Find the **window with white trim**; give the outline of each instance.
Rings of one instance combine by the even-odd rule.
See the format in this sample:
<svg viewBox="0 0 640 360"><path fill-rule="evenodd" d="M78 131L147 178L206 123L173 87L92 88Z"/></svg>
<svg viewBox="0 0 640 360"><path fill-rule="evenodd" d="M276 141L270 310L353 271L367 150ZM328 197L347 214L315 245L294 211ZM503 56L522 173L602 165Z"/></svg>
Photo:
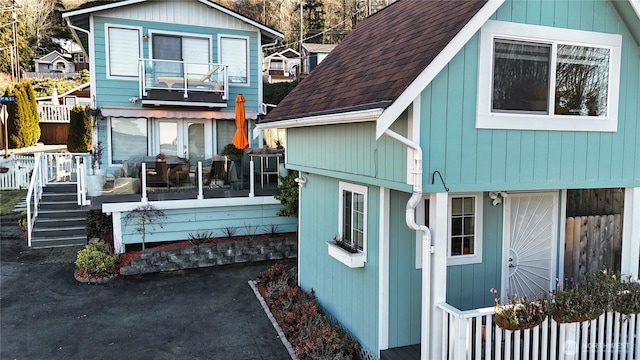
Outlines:
<svg viewBox="0 0 640 360"><path fill-rule="evenodd" d="M249 77L248 54L248 50L249 38L244 37L219 36L219 42L220 54L219 58L221 63L228 66L228 81L232 84L249 84L248 75Z"/></svg>
<svg viewBox="0 0 640 360"><path fill-rule="evenodd" d="M339 207L340 205L339 216L340 236L343 241L362 252L366 252L366 225L367 193L367 187L364 186L340 182L339 186L340 192Z"/></svg>
<svg viewBox="0 0 640 360"><path fill-rule="evenodd" d="M140 57L140 29L136 28L128 28L111 26L107 26L107 65L108 75L114 77L138 77L138 61Z"/></svg>
<svg viewBox="0 0 640 360"><path fill-rule="evenodd" d="M111 164L122 164L130 158L136 156L147 156L148 139L147 120L144 118L125 118L111 117L109 120L110 133L109 131L109 152Z"/></svg>
<svg viewBox="0 0 640 360"><path fill-rule="evenodd" d="M449 236L448 245L448 265L457 265L479 263L482 261L482 193L477 194L463 194L450 196L449 210L448 219L449 217L448 232Z"/></svg>
<svg viewBox="0 0 640 360"><path fill-rule="evenodd" d="M621 35L493 21L489 21L481 28L477 128L585 131L616 131L621 53Z"/></svg>

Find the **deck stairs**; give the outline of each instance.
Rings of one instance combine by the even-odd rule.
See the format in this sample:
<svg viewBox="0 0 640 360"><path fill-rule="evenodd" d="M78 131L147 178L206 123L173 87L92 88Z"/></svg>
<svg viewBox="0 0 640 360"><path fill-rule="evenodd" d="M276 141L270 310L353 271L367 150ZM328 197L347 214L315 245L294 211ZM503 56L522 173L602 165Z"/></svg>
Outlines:
<svg viewBox="0 0 640 360"><path fill-rule="evenodd" d="M36 222L32 233L31 248L43 248L84 245L87 243L86 220L87 214L87 210L77 205L76 184L72 183L51 183L44 187Z"/></svg>

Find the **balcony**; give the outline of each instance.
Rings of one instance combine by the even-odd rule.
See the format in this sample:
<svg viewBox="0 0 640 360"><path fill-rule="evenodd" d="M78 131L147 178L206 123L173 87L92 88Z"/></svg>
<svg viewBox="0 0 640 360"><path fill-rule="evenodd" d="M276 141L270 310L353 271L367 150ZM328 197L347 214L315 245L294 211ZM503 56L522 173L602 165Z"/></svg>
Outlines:
<svg viewBox="0 0 640 360"><path fill-rule="evenodd" d="M228 87L227 66L222 64L202 63L189 63L181 61L142 59L139 64L140 68L140 98L143 105L155 105L214 107L221 108L227 106L228 94Z"/></svg>

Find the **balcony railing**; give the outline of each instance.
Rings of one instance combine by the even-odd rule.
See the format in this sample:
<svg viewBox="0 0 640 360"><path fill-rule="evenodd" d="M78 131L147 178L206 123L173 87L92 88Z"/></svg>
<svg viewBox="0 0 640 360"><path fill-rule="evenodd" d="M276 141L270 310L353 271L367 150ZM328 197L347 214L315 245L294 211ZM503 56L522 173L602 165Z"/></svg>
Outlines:
<svg viewBox="0 0 640 360"><path fill-rule="evenodd" d="M149 59L143 59L139 61L140 71L140 97L142 104L159 105L226 107L228 98L228 81L226 65L209 63L191 63L180 61Z"/></svg>
<svg viewBox="0 0 640 360"><path fill-rule="evenodd" d="M40 118L40 122L47 123L70 123L70 113L73 106L67 105L57 105L50 103L38 103L38 109Z"/></svg>

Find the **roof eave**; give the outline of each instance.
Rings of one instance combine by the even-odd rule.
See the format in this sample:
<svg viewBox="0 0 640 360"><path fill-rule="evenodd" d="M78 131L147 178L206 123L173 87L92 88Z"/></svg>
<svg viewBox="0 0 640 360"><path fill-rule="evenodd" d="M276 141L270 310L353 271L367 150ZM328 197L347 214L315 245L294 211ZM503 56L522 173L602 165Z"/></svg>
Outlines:
<svg viewBox="0 0 640 360"><path fill-rule="evenodd" d="M384 111L377 120L376 129L376 139L381 137L384 133L443 69L472 37L473 37L482 26L498 9L503 4L505 0L488 0L487 2L433 60L412 82L394 102L388 107Z"/></svg>
<svg viewBox="0 0 640 360"><path fill-rule="evenodd" d="M258 123L253 131L254 138L258 136L263 129L280 128L291 128L315 126L340 124L349 123L365 122L376 121L383 112L384 108L370 108L372 109L367 109L348 112L343 112L321 115L305 116L284 120L275 121L263 123Z"/></svg>
<svg viewBox="0 0 640 360"><path fill-rule="evenodd" d="M211 1L205 0L197 0L200 2L247 23L260 29L262 33L273 39L280 38L284 38L284 34L277 31L237 13L230 10ZM125 1L97 6L78 10L73 10L63 13L61 17L66 18L79 15L83 15L115 8L140 3L148 0L128 0Z"/></svg>

